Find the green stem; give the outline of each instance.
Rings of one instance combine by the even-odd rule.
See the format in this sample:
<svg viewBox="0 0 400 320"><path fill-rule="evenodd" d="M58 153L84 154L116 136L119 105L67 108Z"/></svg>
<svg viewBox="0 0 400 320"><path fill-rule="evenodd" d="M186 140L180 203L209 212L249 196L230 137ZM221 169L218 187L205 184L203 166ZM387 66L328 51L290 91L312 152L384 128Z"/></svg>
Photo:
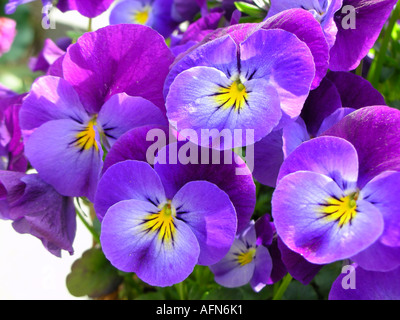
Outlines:
<svg viewBox="0 0 400 320"><path fill-rule="evenodd" d="M273 300L281 300L288 287L292 280L293 279L291 275L288 273L283 279L280 286L277 291L274 295Z"/></svg>
<svg viewBox="0 0 400 320"><path fill-rule="evenodd" d="M397 5L392 14L388 26L385 31L381 46L379 51L375 58L374 62L371 66L370 71L368 75L368 79L373 86L377 88L382 70L385 57L389 43L391 39L391 35L396 22L400 17L400 5Z"/></svg>
<svg viewBox="0 0 400 320"><path fill-rule="evenodd" d="M177 290L179 297L180 300L185 300L184 287L184 286L183 282L181 282L175 285L175 286Z"/></svg>
<svg viewBox="0 0 400 320"><path fill-rule="evenodd" d="M356 70L356 74L362 77L363 69L363 63L364 59L363 61L362 59L359 65Z"/></svg>
<svg viewBox="0 0 400 320"><path fill-rule="evenodd" d="M78 208L76 205L75 207L76 211L75 209L77 215L82 222L88 230L92 235L94 239L97 243L100 243L100 238L96 231L94 229L87 221L84 217L84 214L80 211L82 210L79 203L79 201L76 197L76 201L78 204Z"/></svg>
<svg viewBox="0 0 400 320"><path fill-rule="evenodd" d="M92 18L89 18L88 28L88 32L91 32L92 30Z"/></svg>

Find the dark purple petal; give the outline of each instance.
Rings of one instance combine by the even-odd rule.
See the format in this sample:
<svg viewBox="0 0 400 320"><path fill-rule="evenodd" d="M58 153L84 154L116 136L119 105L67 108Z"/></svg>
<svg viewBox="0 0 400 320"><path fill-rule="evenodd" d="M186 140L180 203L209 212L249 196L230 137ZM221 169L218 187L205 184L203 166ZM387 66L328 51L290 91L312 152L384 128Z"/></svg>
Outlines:
<svg viewBox="0 0 400 320"><path fill-rule="evenodd" d="M293 278L299 281L304 285L308 285L311 281L322 268L325 265L315 264L308 261L301 255L289 249L282 241L279 237L277 241L283 263L287 270Z"/></svg>
<svg viewBox="0 0 400 320"><path fill-rule="evenodd" d="M58 58L65 54L65 51L60 48L50 39L46 39L44 42L43 48L37 57L30 60L30 67L33 72L40 71L47 73L49 66L53 64Z"/></svg>
<svg viewBox="0 0 400 320"><path fill-rule="evenodd" d="M317 136L317 133L324 119L338 109L342 107L341 98L339 93L335 85L328 78L324 78L321 82L318 88L310 92L310 93L304 105L301 115L307 125L308 131L312 136Z"/></svg>
<svg viewBox="0 0 400 320"><path fill-rule="evenodd" d="M327 73L327 78L334 84L339 93L341 100L343 108L349 108L358 109L364 107L378 105L386 105L384 98L381 93L372 86L370 82L359 76L350 72L332 72Z"/></svg>
<svg viewBox="0 0 400 320"><path fill-rule="evenodd" d="M20 180L26 174L21 172L16 172L1 170L0 173L0 219L11 219L10 214L10 207L14 202L18 201L23 194L25 190L26 184Z"/></svg>
<svg viewBox="0 0 400 320"><path fill-rule="evenodd" d="M280 168L285 158L283 150L283 141L282 137L283 133L283 128L272 132L268 135L259 141L254 144L254 168L253 175L256 180L261 183L268 186L275 187Z"/></svg>
<svg viewBox="0 0 400 320"><path fill-rule="evenodd" d="M76 222L75 209L72 198L63 197L58 193L49 185L42 181L37 174L28 174L19 180L25 184L24 194L19 197L17 201L13 201L10 207L10 218L14 220L13 225L14 229L20 233L28 233L40 239L45 247L54 255L61 257L61 250L66 250L72 255L74 251L72 245L74 240L76 229Z"/></svg>
<svg viewBox="0 0 400 320"><path fill-rule="evenodd" d="M354 269L348 273L342 273L335 281L332 286L329 296L329 300L400 300L400 267L390 272L380 272L366 271L359 266L353 265ZM355 282L355 288L344 288L343 283L348 285L346 277L351 277L354 276Z"/></svg>
<svg viewBox="0 0 400 320"><path fill-rule="evenodd" d="M169 67L173 60L173 56L166 44L164 38L155 31L148 27L134 24L118 24L120 25L109 26L90 33L86 33L78 39L77 43L69 47L63 61L63 74L65 79L73 85L86 109L94 113L98 112L105 101L115 94L124 92L131 96L140 96L152 102L162 110L165 110L162 89Z"/></svg>
<svg viewBox="0 0 400 320"><path fill-rule="evenodd" d="M330 62L329 69L336 71L347 71L355 69L373 46L379 35L385 22L388 18L395 5L398 0L344 0L342 9L347 6L352 6L355 10L355 28L349 28L346 16L350 15L348 11L341 9L335 15L335 20L338 30L335 43L330 52Z"/></svg>
<svg viewBox="0 0 400 320"><path fill-rule="evenodd" d="M57 6L60 10L64 12L70 10L77 10L81 14L86 17L91 18L97 17L108 9L114 0L92 0L88 1L74 0L60 0Z"/></svg>
<svg viewBox="0 0 400 320"><path fill-rule="evenodd" d="M272 224L271 223L271 219L270 215L266 214L256 220L255 224L255 228L257 240L257 245L262 245L266 247L271 245L273 241L275 230Z"/></svg>
<svg viewBox="0 0 400 320"><path fill-rule="evenodd" d="M152 125L148 125L146 126L138 127L130 130L117 139L109 151L105 159L102 172L104 172L115 163L127 160L135 160L147 162L152 165L154 164L154 159L158 152L162 148L169 142L170 135L169 134L169 128L164 126ZM172 132L170 136L173 136Z"/></svg>
<svg viewBox="0 0 400 320"><path fill-rule="evenodd" d="M386 106L374 106L363 108L356 111L347 116L330 129L323 134L340 137L352 143L357 151L359 162L359 174L358 185L361 188L370 180L382 172L390 170L400 170L400 142L399 138L400 134L400 111Z"/></svg>

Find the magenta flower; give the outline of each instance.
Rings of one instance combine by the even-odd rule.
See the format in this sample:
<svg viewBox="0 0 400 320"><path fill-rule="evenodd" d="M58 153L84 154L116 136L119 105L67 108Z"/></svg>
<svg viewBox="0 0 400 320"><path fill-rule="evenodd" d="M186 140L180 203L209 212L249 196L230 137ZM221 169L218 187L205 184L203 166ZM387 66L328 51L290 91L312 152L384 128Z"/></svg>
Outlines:
<svg viewBox="0 0 400 320"><path fill-rule="evenodd" d="M13 20L8 18L2 17L0 17L0 57L5 53L9 51L13 43L15 37L17 33L16 28L16 22Z"/></svg>

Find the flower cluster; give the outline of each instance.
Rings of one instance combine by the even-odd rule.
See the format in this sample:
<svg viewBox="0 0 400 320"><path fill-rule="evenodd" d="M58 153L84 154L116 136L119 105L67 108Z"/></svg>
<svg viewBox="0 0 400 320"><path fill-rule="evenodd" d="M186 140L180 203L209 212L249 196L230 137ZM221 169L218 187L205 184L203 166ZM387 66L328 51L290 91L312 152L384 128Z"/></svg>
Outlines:
<svg viewBox="0 0 400 320"><path fill-rule="evenodd" d="M290 0L272 0L257 7L251 0L235 6L234 1L220 1L212 6L204 0L145 0L97 1L60 1L56 5L61 11L76 10L86 17L93 18L110 8L110 25L84 34L77 39L46 40L40 54L30 60L30 69L42 72L26 93L18 94L0 87L1 148L2 166L0 173L1 219L12 220L15 231L36 236L53 255L61 256L62 249L72 254L76 227L75 204L82 199L92 207L99 229L98 245L111 265L125 273L133 273L141 280L154 287L172 286L189 278L196 266L208 266L218 285L231 288L249 285L258 294L265 286L280 282L287 274L306 285L318 274L323 266L341 261L352 265L357 277L357 290L344 290L342 273L332 285L330 299L396 299L400 297L400 209L397 199L400 189L400 111L386 105L384 97L368 80L353 72L365 59L395 7L396 0ZM271 212L256 211L266 185L272 189ZM10 1L6 6L6 13L13 13L18 5L32 1ZM0 43L0 54L8 44L10 32ZM257 19L246 21L246 12L257 12ZM354 9L355 27L352 22L346 8ZM0 36L4 26L0 18Z"/></svg>

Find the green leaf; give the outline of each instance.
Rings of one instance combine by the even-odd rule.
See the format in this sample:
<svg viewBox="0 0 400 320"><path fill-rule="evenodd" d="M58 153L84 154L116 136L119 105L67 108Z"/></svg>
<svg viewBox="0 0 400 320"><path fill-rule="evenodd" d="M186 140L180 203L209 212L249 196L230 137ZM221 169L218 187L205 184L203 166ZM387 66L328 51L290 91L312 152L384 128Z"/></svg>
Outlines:
<svg viewBox="0 0 400 320"><path fill-rule="evenodd" d="M71 268L71 273L67 276L66 283L68 290L72 295L77 297L88 296L91 298L98 298L114 292L122 282L123 278L118 274L118 270L113 267L105 257L102 251L97 248L92 248L83 253L82 257L74 262Z"/></svg>
<svg viewBox="0 0 400 320"><path fill-rule="evenodd" d="M301 283L297 281L292 281L290 285L283 296L282 300L317 300L317 294L315 290L309 285L306 286Z"/></svg>
<svg viewBox="0 0 400 320"><path fill-rule="evenodd" d="M260 18L264 18L266 16L266 12L262 9L254 5L244 2L235 2L234 4L239 11L248 15L248 16Z"/></svg>

